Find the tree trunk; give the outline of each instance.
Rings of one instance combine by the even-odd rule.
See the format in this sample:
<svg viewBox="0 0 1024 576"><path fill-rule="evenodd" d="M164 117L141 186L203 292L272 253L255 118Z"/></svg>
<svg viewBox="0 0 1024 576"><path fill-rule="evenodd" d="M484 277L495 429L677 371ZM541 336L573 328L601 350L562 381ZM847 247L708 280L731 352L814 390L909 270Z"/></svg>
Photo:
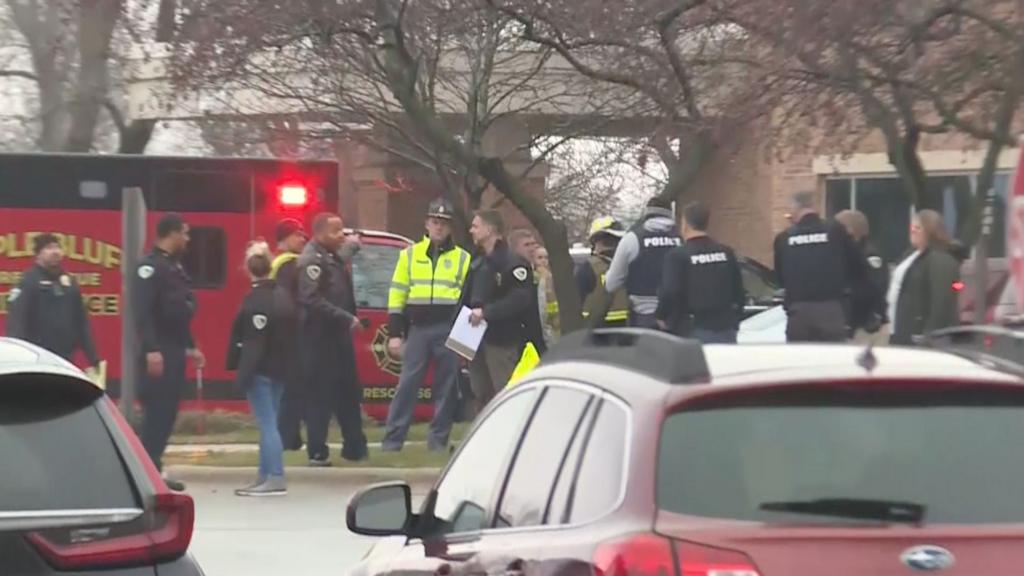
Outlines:
<svg viewBox="0 0 1024 576"><path fill-rule="evenodd" d="M123 154L144 154L146 148L152 136L156 124L156 120L136 120L120 131L120 139L118 153Z"/></svg>
<svg viewBox="0 0 1024 576"><path fill-rule="evenodd" d="M941 210L942 206L932 195L928 194L926 180L926 173L918 152L920 133L916 129L912 129L903 134L891 134L887 131L883 131L888 144L890 162L896 170L904 191L910 203L918 209L934 209Z"/></svg>
<svg viewBox="0 0 1024 576"><path fill-rule="evenodd" d="M70 107L71 123L65 150L71 152L87 152L91 151L101 108L107 96L109 69L110 45L114 28L121 14L123 0L94 0L79 4L78 38L80 62L74 97Z"/></svg>

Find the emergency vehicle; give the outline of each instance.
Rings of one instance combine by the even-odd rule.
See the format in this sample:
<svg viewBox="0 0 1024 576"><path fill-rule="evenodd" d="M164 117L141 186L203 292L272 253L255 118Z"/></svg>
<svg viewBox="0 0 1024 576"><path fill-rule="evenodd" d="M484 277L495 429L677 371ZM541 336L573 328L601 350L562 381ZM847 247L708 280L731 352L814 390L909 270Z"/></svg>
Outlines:
<svg viewBox="0 0 1024 576"><path fill-rule="evenodd" d="M247 241L262 236L273 245L276 223L285 216L299 219L308 227L317 212L340 211L351 227L354 201L340 193L338 164L331 161L285 161L270 159L240 159L58 154L1 154L0 159L0 335L6 318L7 294L20 281L22 273L33 264L32 237L45 231L57 234L65 253L64 268L79 280L100 356L108 361L108 388L113 396L119 396L121 369L121 210L122 189L141 188L147 207L147 251L151 243L156 221L166 212L182 213L191 228L191 241L182 263L192 279L198 307L191 329L208 360L199 388L192 370L184 409L247 410L243 395L233 382L234 374L224 370L231 320L251 284L241 265ZM401 369L400 362L387 353L387 296L393 269L400 251L411 243L409 239L394 234L356 229L363 246L351 263L359 315L370 324L356 335L358 373L364 386L365 411L372 417L383 421ZM418 419L430 417L430 387L424 386L416 413Z"/></svg>

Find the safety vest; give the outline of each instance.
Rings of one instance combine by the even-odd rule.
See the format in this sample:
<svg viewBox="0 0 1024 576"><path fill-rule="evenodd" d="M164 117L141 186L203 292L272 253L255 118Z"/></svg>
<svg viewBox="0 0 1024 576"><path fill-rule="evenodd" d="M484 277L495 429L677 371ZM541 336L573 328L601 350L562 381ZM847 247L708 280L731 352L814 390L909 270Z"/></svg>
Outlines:
<svg viewBox="0 0 1024 576"><path fill-rule="evenodd" d="M285 264L298 258L298 254L286 251L277 255L272 262L270 275L271 279L275 279L280 268Z"/></svg>
<svg viewBox="0 0 1024 576"><path fill-rule="evenodd" d="M531 342L527 342L519 360L506 386L508 388L512 388L527 374L539 364L540 360L539 354L534 346Z"/></svg>
<svg viewBox="0 0 1024 576"><path fill-rule="evenodd" d="M431 242L428 237L401 252L393 274L388 303L389 313L400 314L404 312L407 306L422 306L435 305L456 306L460 301L462 288L469 269L470 255L460 247L455 246L441 253L436 262L432 261L429 253Z"/></svg>
<svg viewBox="0 0 1024 576"><path fill-rule="evenodd" d="M629 300L625 290L621 289L612 294L612 303L605 317L605 322L627 322L629 313ZM609 262L598 256L591 256L588 261L600 283L602 289L605 285L607 272L610 266ZM597 306L600 295L600 288L595 288L585 299L583 305L583 316L588 319L591 313Z"/></svg>

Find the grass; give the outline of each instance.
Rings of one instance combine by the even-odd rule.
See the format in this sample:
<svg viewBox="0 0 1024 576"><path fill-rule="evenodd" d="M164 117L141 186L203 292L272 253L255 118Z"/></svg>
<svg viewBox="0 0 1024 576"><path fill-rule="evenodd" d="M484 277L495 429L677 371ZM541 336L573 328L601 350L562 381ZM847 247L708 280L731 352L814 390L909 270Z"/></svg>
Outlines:
<svg viewBox="0 0 1024 576"><path fill-rule="evenodd" d="M343 461L337 453L331 455L334 467L357 468L439 468L445 465L450 455L446 453L430 452L422 445L408 445L400 453L384 452L371 447L369 459L359 462ZM213 450L187 454L166 454L163 460L166 465L216 466L223 467L256 467L258 463L258 452L226 452ZM285 467L308 466L308 461L305 452L285 452Z"/></svg>
<svg viewBox="0 0 1024 576"><path fill-rule="evenodd" d="M198 413L184 413L180 416L175 428L175 432L171 439L171 444L258 444L259 432L255 422L249 415L224 412L212 412L204 416ZM366 420L364 426L368 440L372 443L381 441L385 428L372 420ZM425 423L411 426L407 442L422 442L426 440L429 425ZM468 428L468 423L456 423L453 428L451 438L453 443L461 440ZM341 443L340 431L336 425L331 425L328 442L333 443Z"/></svg>

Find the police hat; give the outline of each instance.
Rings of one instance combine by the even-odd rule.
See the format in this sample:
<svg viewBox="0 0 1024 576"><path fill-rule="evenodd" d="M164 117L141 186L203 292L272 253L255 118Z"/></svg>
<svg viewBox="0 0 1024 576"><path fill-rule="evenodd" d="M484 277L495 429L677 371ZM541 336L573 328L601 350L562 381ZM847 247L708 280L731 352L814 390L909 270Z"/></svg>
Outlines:
<svg viewBox="0 0 1024 576"><path fill-rule="evenodd" d="M428 207L427 216L442 219L451 220L454 214L454 210L451 204L445 198L438 198L431 202Z"/></svg>

